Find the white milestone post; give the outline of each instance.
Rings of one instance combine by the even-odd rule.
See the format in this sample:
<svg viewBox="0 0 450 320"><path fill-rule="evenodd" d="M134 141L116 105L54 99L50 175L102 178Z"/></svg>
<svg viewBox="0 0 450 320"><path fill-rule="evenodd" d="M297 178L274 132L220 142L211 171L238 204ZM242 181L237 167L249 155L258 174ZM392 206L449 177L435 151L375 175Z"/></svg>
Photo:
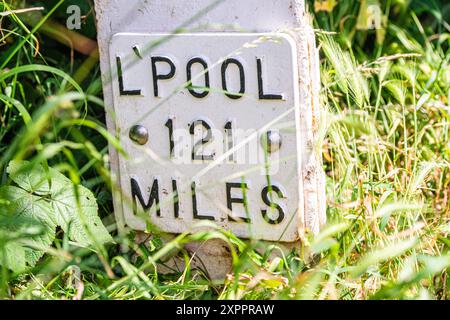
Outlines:
<svg viewBox="0 0 450 320"><path fill-rule="evenodd" d="M273 242L288 248L298 246L307 233L317 233L325 221L325 181L320 153L316 139L319 123L319 70L314 35L302 0L147 0L95 0L98 29L98 37L108 130L120 139L125 155L110 146L110 161L114 187L114 204L119 231L133 230L145 232L154 228L162 232L166 238L185 232L208 229L214 225L231 232L239 238ZM231 269L231 256L227 245L218 239L203 243L190 243L185 247L194 256L192 265L202 269L212 278L223 278ZM183 268L175 256L166 261L171 268Z"/></svg>

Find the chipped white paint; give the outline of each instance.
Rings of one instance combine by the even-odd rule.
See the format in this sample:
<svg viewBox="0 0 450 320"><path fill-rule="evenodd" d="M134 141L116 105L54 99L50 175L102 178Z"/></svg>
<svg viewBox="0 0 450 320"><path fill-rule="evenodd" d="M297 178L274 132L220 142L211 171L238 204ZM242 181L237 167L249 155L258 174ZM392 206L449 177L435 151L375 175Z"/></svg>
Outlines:
<svg viewBox="0 0 450 320"><path fill-rule="evenodd" d="M189 180L211 164L178 164L168 158L168 128L161 122L175 115L178 124L186 125L199 117L211 122L218 128L222 128L227 120L234 119L239 127L260 129L274 119L290 107L295 111L283 118L294 123L293 130L280 130L282 141L280 150L273 152L278 156L295 155L288 161L281 161L280 170L274 174L274 179L282 186L283 194L281 205L286 207L286 221L291 218L290 223L277 226L268 224L260 215L265 206L260 192L267 184L261 172L246 173L246 179L252 180L248 195L250 211L253 215L251 233L244 223L227 221L226 189L221 179L233 173L249 169L249 165L239 166L223 163L207 173L199 183L213 186L196 192L206 197L198 199L198 212L214 217L216 223L240 236L274 241L279 239L289 242L301 240L307 230L316 233L325 221L325 188L320 156L315 147L319 116L318 92L319 88L318 65L313 32L304 13L303 0L229 0L223 1L201 0L182 1L172 0L125 1L117 0L95 0L98 25L98 34L108 129L119 137L125 149L131 156L130 161L120 157L114 149L110 149L111 170L118 186L114 198L117 221L121 231L128 227L140 230L145 229L145 220L133 214L131 203L130 179L135 177L146 203L155 178L161 179L161 188L166 196L161 195L161 218L155 218L155 208L151 208L152 222L165 231L177 233L184 231L192 225L192 195ZM259 38L264 34L281 33L282 41L277 44L267 41L234 55L244 66L246 77L246 95L239 99L230 99L221 92L211 91L207 97L201 99L195 98L185 89L171 96L173 89L181 85L186 74L186 62L195 55L203 57L208 64L212 88L221 88L220 58L245 44ZM226 245L217 240L205 244L190 244L187 249L195 252L197 265L206 265L211 278L223 277L230 269L230 257ZM171 79L160 81L160 98L155 98L150 57L156 55L171 57L179 72ZM259 112L267 102L258 99L256 57L262 57L264 86L266 92L283 93L283 100L275 101L276 108ZM133 143L128 137L128 129L138 122L149 130L149 142L143 146ZM180 177L180 197L179 220L173 218L174 210L171 195L172 187L169 182L172 177ZM121 96L115 69L118 54L123 58L123 91L140 89L139 96ZM173 32L181 27L184 33L173 37L147 52L144 47L159 36ZM229 80L229 91L239 90L239 84L232 76ZM144 119L147 110L166 98L164 103ZM237 216L246 217L238 202L232 205L238 211ZM170 70L164 64L159 64L161 74L167 74ZM230 197L240 198L237 188ZM128 66L127 57L133 57L135 61ZM198 81L199 85L205 82L200 74ZM242 110L244 105L248 107L248 113ZM234 177L233 182L241 181L239 177ZM221 152L212 152L220 158ZM162 164L171 164L169 169Z"/></svg>

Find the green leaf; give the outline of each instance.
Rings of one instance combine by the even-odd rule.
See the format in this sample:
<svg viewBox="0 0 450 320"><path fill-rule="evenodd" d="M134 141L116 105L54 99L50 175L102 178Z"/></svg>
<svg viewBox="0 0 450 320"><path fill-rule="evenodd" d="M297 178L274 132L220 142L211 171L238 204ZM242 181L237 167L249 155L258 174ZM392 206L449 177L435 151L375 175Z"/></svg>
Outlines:
<svg viewBox="0 0 450 320"><path fill-rule="evenodd" d="M74 188L64 188L52 193L52 206L55 211L58 225L65 231L69 233L69 238L74 241L78 242L82 245L86 246L93 243L93 239L100 244L111 241L111 237L98 216L98 207L94 195L86 188L81 186L77 186L78 191Z"/></svg>
<svg viewBox="0 0 450 320"><path fill-rule="evenodd" d="M85 187L73 184L72 181L56 170L51 168L45 168L39 164L35 164L25 161L11 161L8 167L7 171L11 179L17 186L5 186L0 189L0 198L6 201L0 213L0 240L0 244L5 243L0 249L3 253L0 263L17 272L23 271L25 265L34 266L54 241L57 226L61 227L68 235L70 239L82 246L102 244L113 240L98 216L98 207L94 195ZM2 236L3 232L7 236Z"/></svg>
<svg viewBox="0 0 450 320"><path fill-rule="evenodd" d="M13 242L7 242L2 245L0 252L0 264L11 270L18 272L24 271L26 268L25 250L19 243Z"/></svg>
<svg viewBox="0 0 450 320"><path fill-rule="evenodd" d="M25 254L24 258L30 266L34 266L37 261L41 258L47 248L53 243L55 236L56 224L51 213L51 207L46 199L32 194L22 189L12 186L0 187L0 198L7 199L9 203L5 205L0 214L1 222L0 227L6 235L7 246L21 246ZM8 257L7 262L15 259L22 260L20 256L22 252L6 251ZM23 271L23 269L18 267L22 263L14 264L13 262L11 269L15 271Z"/></svg>
<svg viewBox="0 0 450 320"><path fill-rule="evenodd" d="M10 178L20 187L29 192L37 193L41 195L46 195L53 211L53 217L56 224L69 234L69 238L83 246L87 246L93 244L94 240L98 243L102 244L109 241L113 241L111 237L98 216L98 207L94 196L91 191L80 185L74 185L72 181L56 170L51 168L46 169L40 165L31 165L30 162L22 161L11 161L7 171L10 175Z"/></svg>

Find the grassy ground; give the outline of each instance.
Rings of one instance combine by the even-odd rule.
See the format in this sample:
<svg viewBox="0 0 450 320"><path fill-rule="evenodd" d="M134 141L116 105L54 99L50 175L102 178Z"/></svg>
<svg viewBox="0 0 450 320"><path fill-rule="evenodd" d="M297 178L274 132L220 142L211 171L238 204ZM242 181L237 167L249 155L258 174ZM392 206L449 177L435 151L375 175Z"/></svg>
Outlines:
<svg viewBox="0 0 450 320"><path fill-rule="evenodd" d="M444 0L332 1L309 1L321 51L322 103L324 107L318 144L322 149L327 177L328 225L320 235L303 244L303 252L314 253L315 259L308 261L292 253L271 261L231 235L221 231L181 236L165 247L155 238L148 247L137 246L131 240L117 237L113 217L107 160L107 143L116 141L105 133L100 77L95 48L95 28L91 1L3 1L1 5L0 62L0 297L16 299L193 299L225 298L254 299L446 299L450 297L448 271L450 264L450 145L449 141L450 99L450 3ZM236 251L235 276L216 283L187 269L182 274L158 275L155 263L164 253L193 239L225 238ZM80 195L95 196L98 212L117 244L103 244L109 235L98 241L52 216L45 206L68 192L75 208L85 205ZM71 4L79 4L85 16L80 33L72 34L65 30L66 7ZM375 19L376 30L369 23L368 4L379 7L380 19ZM15 9L35 7L45 6L43 11L14 13ZM30 218L43 222L43 229L38 229ZM125 254L118 249L127 244L131 249ZM49 225L56 231L55 235L45 228Z"/></svg>

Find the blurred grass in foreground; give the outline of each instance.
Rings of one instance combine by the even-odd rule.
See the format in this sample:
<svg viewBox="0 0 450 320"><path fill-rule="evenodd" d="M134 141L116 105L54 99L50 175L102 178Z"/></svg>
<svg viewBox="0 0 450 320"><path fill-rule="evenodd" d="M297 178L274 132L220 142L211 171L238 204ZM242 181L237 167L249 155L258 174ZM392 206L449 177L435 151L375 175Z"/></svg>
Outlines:
<svg viewBox="0 0 450 320"><path fill-rule="evenodd" d="M322 102L324 107L318 144L322 151L327 175L328 225L318 236L303 244L302 252L315 257L311 262L291 253L272 260L267 256L278 247L263 248L263 254L223 230L181 235L165 246L155 237L147 246L134 244L131 236L125 240L117 237L111 202L107 150L108 141L119 148L118 142L105 131L98 58L92 40L95 36L91 1L4 1L0 3L3 31L0 36L0 164L2 188L12 184L7 168L10 161L30 160L31 165L42 164L45 172L55 169L71 179L67 188L73 188L75 203L80 203L77 190L86 186L94 195L103 221L117 243L104 245L92 237L93 246L82 246L61 228L57 228L52 248L45 248L45 254L30 270L17 272L1 267L0 294L3 298L24 299L272 299L411 299L418 298L449 299L450 235L450 166L449 122L450 110L450 28L449 24L450 6L446 1L373 1L326 0L308 1L312 11L321 54ZM187 268L182 274L162 275L157 273L157 262L166 253L176 249L189 261L183 244L193 240L202 241L213 238L225 239L234 254L234 274L221 282L213 282ZM12 243L24 243L40 235L40 230L29 227L26 221L12 221L5 214L9 199L0 199L0 259L6 259ZM81 34L71 35L67 32L57 36L48 31L48 25L64 25L65 9L69 4L79 4L86 15ZM44 6L44 11L15 13L19 5L23 8ZM85 40L64 43L64 36ZM127 254L121 253L119 245L131 247ZM40 183L50 179L50 175L43 174ZM11 225L24 226L12 231Z"/></svg>

